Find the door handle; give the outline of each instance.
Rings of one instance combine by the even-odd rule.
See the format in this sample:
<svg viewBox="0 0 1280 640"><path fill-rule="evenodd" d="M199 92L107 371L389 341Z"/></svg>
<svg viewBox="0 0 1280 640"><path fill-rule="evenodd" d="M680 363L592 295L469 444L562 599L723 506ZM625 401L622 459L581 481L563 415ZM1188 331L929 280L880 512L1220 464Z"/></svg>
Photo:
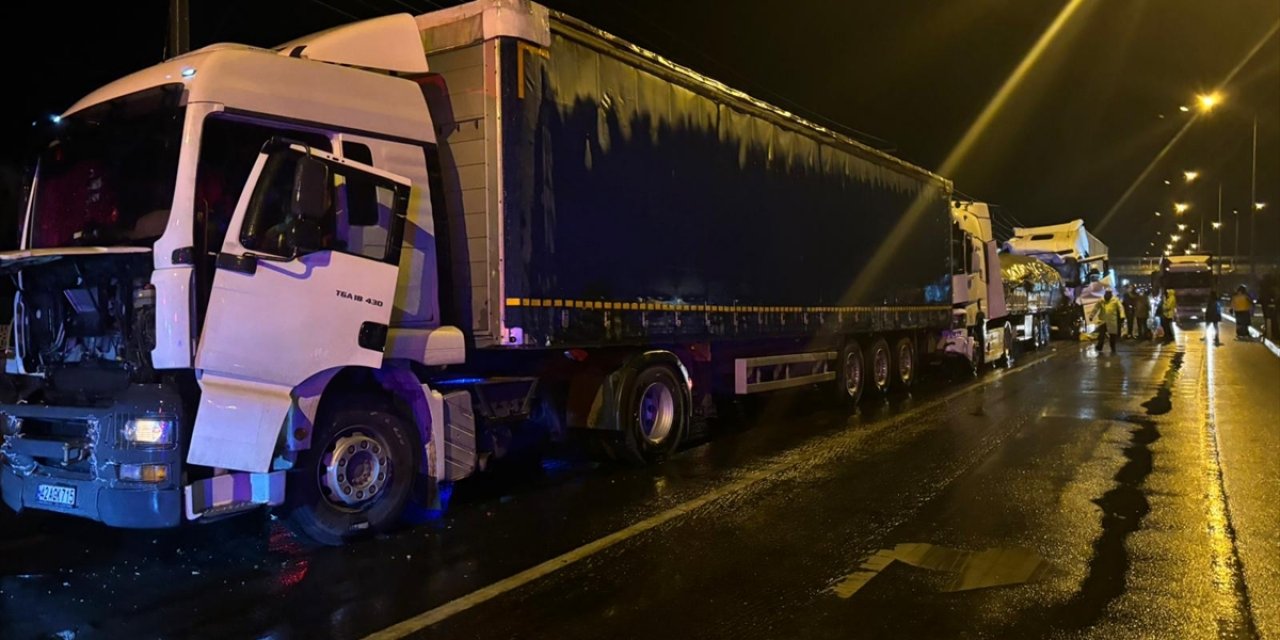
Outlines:
<svg viewBox="0 0 1280 640"><path fill-rule="evenodd" d="M367 321L362 323L359 332L358 339L358 343L361 348L382 352L384 351L388 332L388 325L374 322Z"/></svg>
<svg viewBox="0 0 1280 640"><path fill-rule="evenodd" d="M250 254L238 255L227 253L219 253L216 260L216 268L249 275L255 274L258 262L257 256Z"/></svg>

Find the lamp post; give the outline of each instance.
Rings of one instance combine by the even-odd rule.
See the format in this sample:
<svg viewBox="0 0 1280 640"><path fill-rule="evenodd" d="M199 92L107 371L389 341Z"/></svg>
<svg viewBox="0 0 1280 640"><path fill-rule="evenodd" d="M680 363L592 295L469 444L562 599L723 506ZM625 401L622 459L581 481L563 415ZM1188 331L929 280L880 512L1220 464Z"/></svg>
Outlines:
<svg viewBox="0 0 1280 640"><path fill-rule="evenodd" d="M1257 149L1257 116L1255 111L1253 120L1252 135L1251 191L1250 200L1250 280L1256 284L1256 265L1255 248L1256 218L1257 214L1262 208L1256 197L1256 171Z"/></svg>
<svg viewBox="0 0 1280 640"><path fill-rule="evenodd" d="M1213 222L1212 227L1217 233L1217 237L1215 245L1215 249L1218 255L1215 261L1215 270L1220 276L1221 246L1221 233L1220 229L1222 223L1221 219L1222 215L1222 184L1219 180L1218 191L1218 205L1217 220ZM1204 237L1202 233L1200 242L1204 242Z"/></svg>
<svg viewBox="0 0 1280 640"><path fill-rule="evenodd" d="M1233 224L1235 232L1235 237L1232 263L1233 267L1233 273L1238 273L1239 243L1239 231L1240 225L1238 215L1238 209L1233 209Z"/></svg>

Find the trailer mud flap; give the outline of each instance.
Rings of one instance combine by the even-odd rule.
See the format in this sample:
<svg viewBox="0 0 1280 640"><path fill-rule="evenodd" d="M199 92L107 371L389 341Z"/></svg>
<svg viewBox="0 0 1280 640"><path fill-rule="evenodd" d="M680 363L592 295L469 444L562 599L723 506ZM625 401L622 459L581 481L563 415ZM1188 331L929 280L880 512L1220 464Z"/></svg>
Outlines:
<svg viewBox="0 0 1280 640"><path fill-rule="evenodd" d="M184 488L185 513L188 520L225 515L264 505L278 505L284 502L286 476L284 470L271 473L238 473L221 475L195 482Z"/></svg>
<svg viewBox="0 0 1280 640"><path fill-rule="evenodd" d="M204 372L200 380L202 395L187 461L191 464L242 471L264 473L268 471L285 417L291 406L291 389L283 386L235 379Z"/></svg>

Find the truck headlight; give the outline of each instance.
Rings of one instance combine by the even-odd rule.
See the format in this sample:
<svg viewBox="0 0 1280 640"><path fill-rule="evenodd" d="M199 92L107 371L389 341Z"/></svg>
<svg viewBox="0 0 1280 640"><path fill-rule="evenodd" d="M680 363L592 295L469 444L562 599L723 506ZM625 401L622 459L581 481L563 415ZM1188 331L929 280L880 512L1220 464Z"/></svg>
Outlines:
<svg viewBox="0 0 1280 640"><path fill-rule="evenodd" d="M125 440L132 444L146 446L164 446L173 444L177 425L176 420L161 418L135 418L128 421L124 426L122 432Z"/></svg>

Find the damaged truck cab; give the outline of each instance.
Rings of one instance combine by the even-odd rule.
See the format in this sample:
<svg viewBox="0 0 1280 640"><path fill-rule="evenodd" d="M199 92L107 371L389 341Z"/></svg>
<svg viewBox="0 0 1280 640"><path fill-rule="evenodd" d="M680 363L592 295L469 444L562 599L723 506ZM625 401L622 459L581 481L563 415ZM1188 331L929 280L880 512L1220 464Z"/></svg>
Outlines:
<svg viewBox="0 0 1280 640"><path fill-rule="evenodd" d="M417 371L464 360L462 333L439 323L429 168L435 145L434 128L419 85L395 75L428 71L412 16L377 19L268 50L220 44L178 57L107 85L72 106L61 119L59 134L39 159L19 250L0 255L0 267L18 283L12 351L5 366L13 391L3 402L3 499L11 508L52 510L126 527L163 527L285 501L285 472L309 466L290 481L289 505L308 532L327 542L391 521L383 511L399 511L422 473L443 472L427 447L432 411L443 425L447 398L420 382Z"/></svg>

